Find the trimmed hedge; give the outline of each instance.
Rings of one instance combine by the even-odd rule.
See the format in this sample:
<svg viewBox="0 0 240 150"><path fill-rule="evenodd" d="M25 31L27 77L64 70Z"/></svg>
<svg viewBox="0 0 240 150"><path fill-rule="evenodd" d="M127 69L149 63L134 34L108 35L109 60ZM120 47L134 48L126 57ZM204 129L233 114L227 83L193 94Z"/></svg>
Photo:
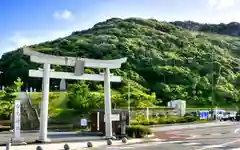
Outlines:
<svg viewBox="0 0 240 150"><path fill-rule="evenodd" d="M136 120L132 120L131 123L133 125L153 125L164 124L168 124L183 123L194 122L199 120L199 117L192 116L190 115L186 115L188 116L180 117L158 117L150 118L149 121L146 119L145 118Z"/></svg>
<svg viewBox="0 0 240 150"><path fill-rule="evenodd" d="M146 136L147 135L152 134L152 132L149 128L149 127L141 125L135 125L127 128L127 133L128 137L138 138L142 138Z"/></svg>

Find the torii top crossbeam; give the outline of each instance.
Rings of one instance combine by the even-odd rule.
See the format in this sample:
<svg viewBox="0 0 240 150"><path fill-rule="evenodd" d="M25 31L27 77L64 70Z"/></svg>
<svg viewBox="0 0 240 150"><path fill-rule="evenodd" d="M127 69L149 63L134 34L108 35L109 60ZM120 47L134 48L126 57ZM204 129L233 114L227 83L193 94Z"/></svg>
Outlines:
<svg viewBox="0 0 240 150"><path fill-rule="evenodd" d="M30 59L32 62L44 64L45 63L57 65L68 66L75 66L76 62L76 60L82 60L84 63L84 67L95 68L103 68L116 69L121 67L121 64L126 62L127 61L127 57L113 60L99 60L95 59L79 58L75 57L57 56L45 54L28 49L30 48L24 47L23 50L23 54L26 55L30 56Z"/></svg>

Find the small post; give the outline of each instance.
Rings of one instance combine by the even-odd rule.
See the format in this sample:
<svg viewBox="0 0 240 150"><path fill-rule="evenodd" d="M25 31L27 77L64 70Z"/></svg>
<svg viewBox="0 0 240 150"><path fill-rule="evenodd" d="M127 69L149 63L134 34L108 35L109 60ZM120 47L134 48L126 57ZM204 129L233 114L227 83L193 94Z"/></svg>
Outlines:
<svg viewBox="0 0 240 150"><path fill-rule="evenodd" d="M37 145L36 150L42 150L44 149L40 146L38 146Z"/></svg>
<svg viewBox="0 0 240 150"><path fill-rule="evenodd" d="M216 106L215 111L215 119L217 122L218 119L217 113L218 114L217 112L218 108Z"/></svg>
<svg viewBox="0 0 240 150"><path fill-rule="evenodd" d="M110 139L107 140L107 145L112 145L112 140Z"/></svg>
<svg viewBox="0 0 240 150"><path fill-rule="evenodd" d="M146 114L147 120L149 123L149 108L147 106Z"/></svg>
<svg viewBox="0 0 240 150"><path fill-rule="evenodd" d="M6 150L10 150L11 148L11 143L10 142L6 144Z"/></svg>
<svg viewBox="0 0 240 150"><path fill-rule="evenodd" d="M127 138L125 137L122 138L122 143L127 143Z"/></svg>
<svg viewBox="0 0 240 150"><path fill-rule="evenodd" d="M11 127L11 131L12 130L14 126L13 123L13 115L11 111L10 116Z"/></svg>
<svg viewBox="0 0 240 150"><path fill-rule="evenodd" d="M100 124L100 121L99 116L100 118L100 114L101 113L97 112L97 131L99 131L100 127L99 128Z"/></svg>
<svg viewBox="0 0 240 150"><path fill-rule="evenodd" d="M70 148L68 144L65 144L64 146L64 150L70 150Z"/></svg>
<svg viewBox="0 0 240 150"><path fill-rule="evenodd" d="M93 147L93 143L90 141L88 142L87 143L87 147Z"/></svg>

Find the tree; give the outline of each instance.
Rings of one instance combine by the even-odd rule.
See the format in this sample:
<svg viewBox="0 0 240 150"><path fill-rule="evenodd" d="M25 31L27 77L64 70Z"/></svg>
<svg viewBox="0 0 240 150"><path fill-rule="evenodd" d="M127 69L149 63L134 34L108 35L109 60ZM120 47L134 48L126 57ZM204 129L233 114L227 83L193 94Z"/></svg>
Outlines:
<svg viewBox="0 0 240 150"><path fill-rule="evenodd" d="M4 114L4 115L9 116L10 114L13 110L13 106L14 102L17 98L18 92L21 87L23 84L23 83L20 78L17 78L17 79L12 86L8 87L5 88L3 92L1 92L1 94L2 96L0 100L1 110Z"/></svg>
<svg viewBox="0 0 240 150"><path fill-rule="evenodd" d="M67 103L67 107L71 109L75 109L83 111L87 111L91 109L98 108L100 108L103 104L103 100L101 96L96 94L90 93L88 86L84 81L80 81L79 83L73 84L70 85L67 92L67 97L68 101Z"/></svg>

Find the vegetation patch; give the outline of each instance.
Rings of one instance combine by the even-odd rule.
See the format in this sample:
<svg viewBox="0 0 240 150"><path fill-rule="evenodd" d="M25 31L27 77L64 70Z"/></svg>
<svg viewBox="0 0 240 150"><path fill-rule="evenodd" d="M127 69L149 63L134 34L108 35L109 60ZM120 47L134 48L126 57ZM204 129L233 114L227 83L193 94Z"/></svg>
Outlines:
<svg viewBox="0 0 240 150"><path fill-rule="evenodd" d="M149 127L140 125L135 125L131 126L127 128L127 134L129 137L136 138L142 138L148 135L152 134L152 132Z"/></svg>

